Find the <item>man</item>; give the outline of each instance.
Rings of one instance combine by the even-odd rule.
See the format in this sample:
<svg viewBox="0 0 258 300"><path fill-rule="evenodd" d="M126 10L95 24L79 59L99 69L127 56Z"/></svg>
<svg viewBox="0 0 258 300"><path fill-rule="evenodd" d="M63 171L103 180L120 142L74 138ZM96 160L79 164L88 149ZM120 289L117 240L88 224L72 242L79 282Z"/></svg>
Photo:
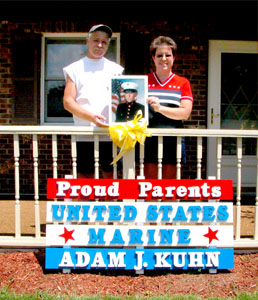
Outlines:
<svg viewBox="0 0 258 300"><path fill-rule="evenodd" d="M119 104L117 108L116 115L116 122L123 122L128 121L133 119L139 109L142 111L142 115L144 118L144 105L141 104L136 102L137 100L138 90L138 86L136 83L132 82L124 82L121 86L124 92L126 102Z"/></svg>
<svg viewBox="0 0 258 300"><path fill-rule="evenodd" d="M85 57L67 66L63 69L66 81L63 100L64 108L68 111L73 114L74 124L77 126L89 126L108 127L108 121L109 90L111 77L121 75L124 69L123 67L109 60L104 57L107 51L112 35L112 31L110 27L106 25L100 24L92 27L86 40L88 49L87 53ZM77 164L78 178L94 178L94 148L93 137L89 136L78 136L77 141ZM112 178L112 166L110 166L112 159L112 144L109 137L100 137L100 163L102 167L104 178Z"/></svg>

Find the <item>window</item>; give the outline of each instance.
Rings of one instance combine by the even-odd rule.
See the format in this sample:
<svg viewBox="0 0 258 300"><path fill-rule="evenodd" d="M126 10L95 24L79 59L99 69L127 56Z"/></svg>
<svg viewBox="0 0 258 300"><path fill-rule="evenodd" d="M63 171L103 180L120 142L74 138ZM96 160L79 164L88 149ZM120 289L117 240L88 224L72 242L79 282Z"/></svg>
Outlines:
<svg viewBox="0 0 258 300"><path fill-rule="evenodd" d="M44 33L42 38L41 83L41 124L48 125L73 123L72 115L63 108L63 102L62 102L65 83L63 72L63 68L71 63L80 59L86 55L87 49L86 41L87 33L63 33L59 34L55 33ZM109 59L120 63L120 33L114 33L112 37L106 57Z"/></svg>

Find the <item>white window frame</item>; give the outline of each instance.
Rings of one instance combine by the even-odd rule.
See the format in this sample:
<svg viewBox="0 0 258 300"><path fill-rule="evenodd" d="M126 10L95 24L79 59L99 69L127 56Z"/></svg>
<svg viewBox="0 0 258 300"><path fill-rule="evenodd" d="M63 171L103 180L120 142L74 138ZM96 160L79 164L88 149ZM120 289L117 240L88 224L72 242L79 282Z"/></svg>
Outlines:
<svg viewBox="0 0 258 300"><path fill-rule="evenodd" d="M45 67L46 59L46 39L50 38L55 39L64 39L68 38L73 39L79 38L78 39L84 38L86 44L86 39L88 35L88 33L82 32L84 33L79 32L77 33L42 33L41 54L41 69L40 90L40 124L43 125L49 125L51 126L56 125L60 125L60 122L49 122L45 121L45 112L46 114L45 107L45 75L46 65ZM116 61L119 65L120 63L120 33L113 33L112 36L112 40L116 40ZM62 122L62 125L71 125L71 123L69 122Z"/></svg>

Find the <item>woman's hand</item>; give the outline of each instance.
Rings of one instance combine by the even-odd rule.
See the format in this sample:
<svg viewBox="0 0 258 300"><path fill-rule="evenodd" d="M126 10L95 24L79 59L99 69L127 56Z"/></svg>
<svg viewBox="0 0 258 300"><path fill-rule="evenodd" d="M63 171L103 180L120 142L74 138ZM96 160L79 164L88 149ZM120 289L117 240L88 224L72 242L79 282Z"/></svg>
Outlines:
<svg viewBox="0 0 258 300"><path fill-rule="evenodd" d="M159 98L152 96L146 99L146 101L151 105L155 112L157 112L167 117L168 118L176 120L187 120L190 116L192 109L192 105L193 105L192 101L188 100L181 100L180 106L178 107L168 107L160 104L160 102Z"/></svg>
<svg viewBox="0 0 258 300"><path fill-rule="evenodd" d="M160 106L161 108L160 102L158 97L150 96L152 97L148 97L146 101L151 105L155 112L159 112L160 110Z"/></svg>

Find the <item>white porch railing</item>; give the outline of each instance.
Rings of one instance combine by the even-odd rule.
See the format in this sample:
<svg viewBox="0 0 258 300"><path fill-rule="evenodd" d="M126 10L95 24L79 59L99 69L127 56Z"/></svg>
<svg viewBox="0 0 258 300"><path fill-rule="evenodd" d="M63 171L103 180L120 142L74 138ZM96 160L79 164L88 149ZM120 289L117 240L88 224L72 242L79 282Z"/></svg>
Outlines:
<svg viewBox="0 0 258 300"><path fill-rule="evenodd" d="M52 135L52 160L53 178L58 178L58 164L57 135L71 136L71 159L72 163L71 168L73 178L77 178L76 145L76 135L89 135L94 136L95 149L94 153L95 167L95 178L99 178L99 136L108 134L108 129L86 127L48 126L0 126L0 135L12 135L14 143L13 147L14 151L14 172L15 182L14 186L15 202L14 234L10 235L0 234L0 247L45 247L45 238L41 231L41 225L45 224L45 220L40 219L41 212L40 210L39 189L38 136L47 135ZM256 196L253 208L254 215L253 220L253 233L250 238L241 238L241 214L242 210L241 195L242 148L242 139L247 137L258 139L258 130L219 130L197 129L153 129L152 134L159 137L158 150L158 178L162 179L162 156L163 136L177 136L177 179L181 179L181 140L183 136L187 137L196 137L197 143L196 147L197 149L196 179L202 179L203 149L202 143L204 138L214 137L217 141L216 158L216 175L217 179L221 179L222 143L222 138L235 137L237 140L237 163L236 168L237 172L236 199L234 229L234 248L258 248L258 166L256 162ZM29 236L24 235L21 229L22 216L21 211L20 188L20 148L19 135L32 135L32 139L34 179L34 212L35 218L34 222L35 230L34 234ZM123 163L123 178L128 179L135 178L137 175L144 176L144 146L140 146L139 174L136 174L134 159L134 151L131 151L124 156ZM116 163L113 170L113 177L117 178L118 175ZM117 154L117 149L114 144L113 151L113 156ZM258 161L258 147L257 145L256 156ZM0 215L0 224L2 224L1 219Z"/></svg>

